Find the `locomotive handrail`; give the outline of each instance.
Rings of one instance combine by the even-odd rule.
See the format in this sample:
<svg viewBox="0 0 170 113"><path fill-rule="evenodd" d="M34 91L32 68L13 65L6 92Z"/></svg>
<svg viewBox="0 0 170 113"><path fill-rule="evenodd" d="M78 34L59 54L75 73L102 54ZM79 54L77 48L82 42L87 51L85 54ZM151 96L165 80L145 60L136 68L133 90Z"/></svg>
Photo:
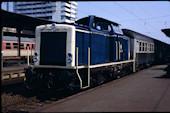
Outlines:
<svg viewBox="0 0 170 113"><path fill-rule="evenodd" d="M82 80L80 75L78 71L78 47L76 47L76 72L80 82L80 88L83 89L90 87L90 46L88 49L88 85L83 87L82 84Z"/></svg>
<svg viewBox="0 0 170 113"><path fill-rule="evenodd" d="M27 45L27 64L29 67L29 47Z"/></svg>
<svg viewBox="0 0 170 113"><path fill-rule="evenodd" d="M108 66L120 64L132 62L134 62L134 60L126 60L124 61L114 62L102 64L92 65L91 64L90 68L95 68L104 66Z"/></svg>

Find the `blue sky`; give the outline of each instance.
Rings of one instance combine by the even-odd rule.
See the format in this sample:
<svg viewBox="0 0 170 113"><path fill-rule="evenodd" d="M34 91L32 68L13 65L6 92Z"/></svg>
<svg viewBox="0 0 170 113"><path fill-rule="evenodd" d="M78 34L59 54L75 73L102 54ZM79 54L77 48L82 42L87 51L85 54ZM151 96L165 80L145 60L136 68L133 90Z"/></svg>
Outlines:
<svg viewBox="0 0 170 113"><path fill-rule="evenodd" d="M170 38L165 35L161 30L162 29L166 28L170 28L170 2L168 1L78 1L78 19L85 17L89 15L95 15L121 24L121 28L124 28L133 30L162 41L167 43L170 44ZM2 3L2 9L6 9L6 3ZM10 9L11 13L13 11L12 4L12 3L9 4Z"/></svg>

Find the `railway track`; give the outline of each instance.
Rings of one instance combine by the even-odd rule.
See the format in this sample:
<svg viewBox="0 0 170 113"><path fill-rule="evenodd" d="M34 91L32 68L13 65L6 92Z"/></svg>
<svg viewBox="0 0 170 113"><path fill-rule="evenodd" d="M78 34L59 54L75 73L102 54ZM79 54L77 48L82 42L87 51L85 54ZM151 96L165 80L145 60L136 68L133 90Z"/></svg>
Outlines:
<svg viewBox="0 0 170 113"><path fill-rule="evenodd" d="M5 105L2 106L2 111L6 111L7 110L11 107L15 107L16 109L16 106L21 105L31 104L37 102L37 96L35 96L33 97L19 101ZM44 94L38 95L40 96L44 96L45 98L47 94L46 93Z"/></svg>
<svg viewBox="0 0 170 113"><path fill-rule="evenodd" d="M69 94L64 92L64 90L60 89L61 90L53 91L47 91L41 90L37 95L33 95L28 98L21 99L17 101L16 99L14 102L12 102L4 104L2 104L2 109L0 110L4 113L9 112L29 112L31 110L36 109L45 105L50 104L57 101L58 100L66 97L70 95Z"/></svg>

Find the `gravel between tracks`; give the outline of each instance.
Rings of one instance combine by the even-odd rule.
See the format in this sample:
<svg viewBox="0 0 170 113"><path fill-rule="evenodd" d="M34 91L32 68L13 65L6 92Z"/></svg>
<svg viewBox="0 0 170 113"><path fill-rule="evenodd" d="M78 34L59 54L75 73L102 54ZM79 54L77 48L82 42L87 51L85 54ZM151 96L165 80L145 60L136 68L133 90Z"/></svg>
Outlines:
<svg viewBox="0 0 170 113"><path fill-rule="evenodd" d="M2 104L1 102L2 109L1 109L3 113L8 112L20 111L29 112L31 110L39 108L37 107L42 107L44 105L50 104L56 101L60 98L63 98L59 95L49 95L49 97L45 98L43 98L38 96L33 100L35 101L27 102L27 101L22 104L13 105L5 108L6 109L2 108L7 105L11 105L10 104L25 100L26 99L30 99L28 98L35 97L35 96L43 93L45 92L29 92L25 89L23 84L14 84L16 85L5 86L7 87L2 87L1 98L1 100Z"/></svg>

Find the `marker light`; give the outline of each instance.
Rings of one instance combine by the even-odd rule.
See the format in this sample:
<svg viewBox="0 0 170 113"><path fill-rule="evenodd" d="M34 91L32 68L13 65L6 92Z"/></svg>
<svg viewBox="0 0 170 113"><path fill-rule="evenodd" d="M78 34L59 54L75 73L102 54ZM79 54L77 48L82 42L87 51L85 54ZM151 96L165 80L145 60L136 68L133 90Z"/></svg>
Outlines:
<svg viewBox="0 0 170 113"><path fill-rule="evenodd" d="M68 62L71 63L72 61L72 54L70 53L68 53Z"/></svg>

